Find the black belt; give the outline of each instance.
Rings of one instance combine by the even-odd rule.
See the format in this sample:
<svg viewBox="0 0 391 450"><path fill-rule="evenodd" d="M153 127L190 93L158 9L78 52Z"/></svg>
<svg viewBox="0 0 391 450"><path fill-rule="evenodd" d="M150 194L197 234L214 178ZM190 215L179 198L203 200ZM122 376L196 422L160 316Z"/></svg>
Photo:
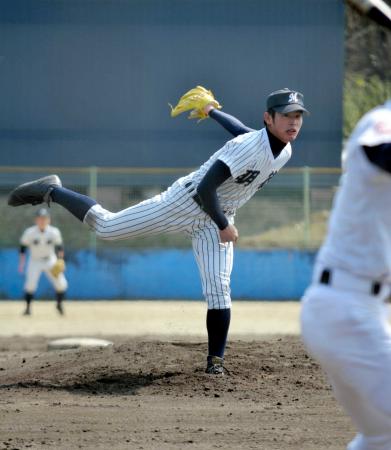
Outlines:
<svg viewBox="0 0 391 450"><path fill-rule="evenodd" d="M201 209L203 209L202 202L201 204L201 199L198 193L193 196L192 197L193 200L198 204Z"/></svg>
<svg viewBox="0 0 391 450"><path fill-rule="evenodd" d="M187 191L192 197L192 198L199 207L204 211L203 205L201 199L201 198L199 195L191 182L189 182L184 185L184 186L187 190L189 187L193 187ZM224 208L223 213L226 214L233 214L232 210L225 210ZM195 193L194 195L192 192L193 190Z"/></svg>
<svg viewBox="0 0 391 450"><path fill-rule="evenodd" d="M327 285L331 285L332 283L332 270L330 269L325 269L320 273L319 282L319 283ZM382 283L378 281L373 281L371 284L370 292L368 292L372 295L378 295L380 292L382 287Z"/></svg>
<svg viewBox="0 0 391 450"><path fill-rule="evenodd" d="M197 203L200 208L203 209L202 202L201 203L201 198L197 192L194 188L193 188L188 191L191 196L192 195L193 200ZM193 186L191 182L189 182L185 184L185 187L186 189L192 186ZM195 194L193 196L192 193L192 189L193 190L195 190Z"/></svg>

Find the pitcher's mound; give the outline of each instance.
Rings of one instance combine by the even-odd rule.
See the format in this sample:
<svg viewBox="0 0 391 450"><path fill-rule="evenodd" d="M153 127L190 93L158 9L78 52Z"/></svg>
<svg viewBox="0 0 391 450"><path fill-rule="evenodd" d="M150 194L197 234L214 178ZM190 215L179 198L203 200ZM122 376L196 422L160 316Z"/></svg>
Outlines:
<svg viewBox="0 0 391 450"><path fill-rule="evenodd" d="M69 349L86 348L84 347L93 348L102 348L112 346L113 342L107 340L91 338L80 338L74 337L76 338L65 338L61 339L53 340L48 343L48 350L60 350Z"/></svg>

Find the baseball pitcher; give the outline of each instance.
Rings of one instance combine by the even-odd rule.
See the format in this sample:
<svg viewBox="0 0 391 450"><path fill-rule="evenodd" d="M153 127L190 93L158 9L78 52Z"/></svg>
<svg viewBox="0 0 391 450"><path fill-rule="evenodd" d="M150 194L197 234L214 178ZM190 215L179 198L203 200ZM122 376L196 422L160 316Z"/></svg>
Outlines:
<svg viewBox="0 0 391 450"><path fill-rule="evenodd" d="M190 109L190 118L204 119L210 115L236 137L228 142L197 170L173 183L167 190L152 198L116 213L108 211L91 198L77 193L63 187L59 178L53 175L19 186L11 192L8 202L12 207L28 203L35 204L52 201L61 205L94 230L101 239L116 240L161 233L184 232L191 236L195 256L199 269L204 295L208 303L207 322L208 340L207 373L222 374L225 349L231 314L230 278L233 262L233 246L239 235L234 223L235 211L245 203L287 163L291 156L291 141L295 140L301 128L305 110L302 93L287 89L276 91L268 95L266 109L263 116L265 127L259 130L249 128L233 117L220 111L221 106L214 98L212 93L199 85L182 96L177 106L171 111L172 117Z"/></svg>
<svg viewBox="0 0 391 450"><path fill-rule="evenodd" d="M26 270L24 289L24 296L26 303L25 315L31 315L31 303L39 282L41 274L44 273L55 289L56 293L56 307L61 316L64 312L62 304L67 286L67 281L64 275L65 264L63 259L64 255L63 244L61 233L59 229L50 225L50 216L46 208L42 208L37 211L35 221L35 226L30 227L25 230L20 240L19 266L18 269L20 273L24 273L26 258L26 251L29 250L29 257Z"/></svg>

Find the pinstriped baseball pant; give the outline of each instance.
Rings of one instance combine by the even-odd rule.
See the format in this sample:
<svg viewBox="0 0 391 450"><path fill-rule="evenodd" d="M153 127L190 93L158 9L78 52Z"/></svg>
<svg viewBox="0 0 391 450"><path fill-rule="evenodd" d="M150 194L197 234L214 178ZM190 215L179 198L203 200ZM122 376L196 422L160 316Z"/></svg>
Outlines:
<svg viewBox="0 0 391 450"><path fill-rule="evenodd" d="M225 309L231 307L230 284L230 279L233 263L233 243L220 243L218 228L206 213L204 213L185 188L175 182L171 187L159 195L116 213L109 212L99 205L95 205L89 210L84 219L84 223L88 224L95 232L98 237L107 240L116 240L167 233L184 232L190 235L192 239L193 250L200 273L204 297L208 301L208 309ZM229 221L233 221L233 217L229 217Z"/></svg>

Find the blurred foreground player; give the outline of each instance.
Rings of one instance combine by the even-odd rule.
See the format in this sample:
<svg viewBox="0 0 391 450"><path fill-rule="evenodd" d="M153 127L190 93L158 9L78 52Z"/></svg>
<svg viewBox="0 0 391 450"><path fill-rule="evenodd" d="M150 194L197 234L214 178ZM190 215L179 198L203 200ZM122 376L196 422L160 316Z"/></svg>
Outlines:
<svg viewBox="0 0 391 450"><path fill-rule="evenodd" d="M352 419L360 434L348 445L348 450L391 450L391 332L385 302L390 294L391 270L391 100L368 113L360 120L347 143L342 156L344 171L332 210L327 237L317 257L312 284L304 295L301 316L303 339L311 354L318 359L329 378L337 399Z"/></svg>
<svg viewBox="0 0 391 450"><path fill-rule="evenodd" d="M317 358L328 375L337 399L352 419L359 432L348 446L348 450L391 450L391 331L388 319L388 308L384 304L391 291L391 211L389 207L391 192L391 100L368 113L360 120L347 143L342 156L343 174L330 218L328 234L317 258L312 284L304 295L301 318L303 339L311 353ZM391 8L381 0L350 0L352 4L376 23L391 30Z"/></svg>
<svg viewBox="0 0 391 450"><path fill-rule="evenodd" d="M35 225L26 229L23 234L20 240L19 269L20 274L24 272L26 260L26 251L29 250L29 257L26 270L26 276L24 288L24 297L26 301L26 306L25 315L31 315L31 302L35 293L42 272L44 272L56 291L56 306L57 310L61 315L64 313L63 306L64 295L67 288L67 281L63 272L65 267L63 261L64 253L62 237L59 229L50 225L50 216L46 208L42 208L37 211L35 219Z"/></svg>
<svg viewBox="0 0 391 450"><path fill-rule="evenodd" d="M192 110L190 117L202 119L210 116L232 133L236 138L228 142L197 170L178 180L163 193L116 213L106 210L93 199L64 188L56 174L19 186L11 192L8 202L12 207L28 203L35 204L52 201L62 205L80 220L91 227L101 239L116 240L172 232L185 232L192 238L193 250L199 269L204 295L208 303L207 322L208 339L207 374L222 374L225 348L231 315L230 279L233 263L233 244L238 240L238 231L234 225L234 214L287 163L291 156L291 142L295 140L301 128L305 110L302 93L286 89L273 92L268 97L263 119L266 126L260 130L252 130L233 117L218 110L220 106L209 91L199 86L182 96L177 106L172 109L172 117L186 110Z"/></svg>

